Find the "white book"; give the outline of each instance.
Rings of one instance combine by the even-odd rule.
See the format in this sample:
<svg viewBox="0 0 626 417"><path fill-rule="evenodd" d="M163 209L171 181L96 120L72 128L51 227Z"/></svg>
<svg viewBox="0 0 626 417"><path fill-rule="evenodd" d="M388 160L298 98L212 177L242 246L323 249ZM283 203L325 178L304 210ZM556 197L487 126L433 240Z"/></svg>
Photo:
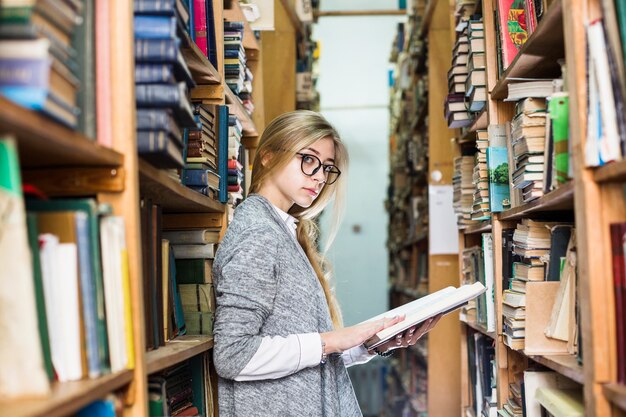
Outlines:
<svg viewBox="0 0 626 417"><path fill-rule="evenodd" d="M484 262L486 294L487 329L488 333L495 331L495 321L494 278L493 240L492 233L486 233L482 235L483 239Z"/></svg>
<svg viewBox="0 0 626 417"><path fill-rule="evenodd" d="M403 321L381 331L364 343L368 349L372 349L412 327L440 314L446 314L462 307L469 301L477 297L486 291L486 287L479 282L473 284L465 285L458 288L450 286L406 304L371 318L367 322L385 318L389 318L401 315L407 316Z"/></svg>
<svg viewBox="0 0 626 417"><path fill-rule="evenodd" d="M172 249L174 253L175 259L213 259L215 255L215 244L204 244L200 245L172 245Z"/></svg>
<svg viewBox="0 0 626 417"><path fill-rule="evenodd" d="M546 371L548 372L527 370L528 371L524 371L525 403L526 417L542 417L541 406L537 398L537 390L541 388L570 389L579 389L580 386L573 381L564 376L552 371Z"/></svg>

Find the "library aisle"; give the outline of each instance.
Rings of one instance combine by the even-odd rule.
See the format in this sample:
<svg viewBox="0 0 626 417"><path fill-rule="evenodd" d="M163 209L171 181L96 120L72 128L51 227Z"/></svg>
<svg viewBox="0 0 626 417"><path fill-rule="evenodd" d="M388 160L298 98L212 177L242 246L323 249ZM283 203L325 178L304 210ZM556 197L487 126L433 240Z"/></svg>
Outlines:
<svg viewBox="0 0 626 417"><path fill-rule="evenodd" d="M258 404L254 416L301 415L321 397L319 416L343 417L353 398L342 384L350 379L364 417L626 417L626 1L614 0L2 0L0 8L0 417L138 417L243 415L234 404ZM268 284L255 273L271 269L275 280L286 261L277 259L274 270L233 243L251 234L235 232L238 213L262 200L252 181L253 163L271 172L272 148L263 148L262 134L275 118L293 110L317 111L336 128L351 158L337 186L347 184L345 215L332 248L317 256L333 231L330 206L310 222L301 206L271 214L313 278L318 293L323 317L286 334L264 334L271 308L295 309L304 318L305 306L273 296L268 304L258 304ZM335 295L347 333L366 320L405 304L406 321L361 339L354 349L336 349L329 336ZM218 249L229 247L251 264L235 270L237 281L251 283L241 298L251 319L228 322L218 313L236 290L220 282L226 274ZM322 178L331 188L342 156L306 169L304 151L320 140L295 151L303 178ZM228 325L239 326L240 351L227 357L219 350ZM291 389L303 380L316 382L325 395ZM446 312L433 329L421 336L423 320ZM399 334L409 346L398 347L384 341ZM241 333L244 327L259 318L258 333ZM417 343L407 322L418 325ZM235 376L226 378L227 369L240 366ZM308 237L317 226L321 239Z"/></svg>

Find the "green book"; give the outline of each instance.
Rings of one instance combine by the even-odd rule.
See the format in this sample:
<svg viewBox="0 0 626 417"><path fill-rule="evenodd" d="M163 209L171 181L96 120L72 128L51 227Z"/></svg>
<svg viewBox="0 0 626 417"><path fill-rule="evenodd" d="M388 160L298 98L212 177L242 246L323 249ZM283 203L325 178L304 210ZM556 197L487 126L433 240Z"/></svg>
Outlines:
<svg viewBox="0 0 626 417"><path fill-rule="evenodd" d="M554 147L553 175L559 185L569 181L569 143L568 139L569 135L569 100L568 93L562 93L555 93L549 101L548 106L549 116L551 120L551 125Z"/></svg>
<svg viewBox="0 0 626 417"><path fill-rule="evenodd" d="M193 356L189 361L192 378L191 379L191 385L193 393L193 404L198 410L198 416L206 416L206 390L205 381L210 382L208 374L205 378L206 371L205 366L205 354Z"/></svg>
<svg viewBox="0 0 626 417"><path fill-rule="evenodd" d="M46 306L43 285L39 249L38 231L37 220L37 215L33 213L27 213L28 236L32 259L33 271L37 309L39 330L41 340L44 363L46 372L50 381L54 380L54 371L51 358L50 343L47 321Z"/></svg>
<svg viewBox="0 0 626 417"><path fill-rule="evenodd" d="M178 284L203 284L212 282L212 275L211 270L213 261L205 259L178 259L175 261L177 276L176 276Z"/></svg>
<svg viewBox="0 0 626 417"><path fill-rule="evenodd" d="M619 0L615 0L615 6L617 14L619 25L621 41L622 51L624 59L625 67L626 65L626 2Z"/></svg>
<svg viewBox="0 0 626 417"><path fill-rule="evenodd" d="M585 414L582 392L581 390L570 389L538 388L536 391L535 398L541 406L554 417L583 417Z"/></svg>
<svg viewBox="0 0 626 417"><path fill-rule="evenodd" d="M0 264L2 268L0 283L0 325L2 332L0 339L0 397L10 397L34 395L46 395L49 391L49 383L43 358L35 288L22 192L21 177L16 143L12 138L0 137Z"/></svg>
<svg viewBox="0 0 626 417"><path fill-rule="evenodd" d="M91 275L94 280L94 294L96 313L96 321L98 340L98 355L100 362L100 369L102 373L110 373L109 348L106 321L103 281L101 259L99 213L96 201L92 199L58 199L45 201L33 200L26 201L28 211L40 212L77 211L86 213L89 238L89 250L91 254Z"/></svg>

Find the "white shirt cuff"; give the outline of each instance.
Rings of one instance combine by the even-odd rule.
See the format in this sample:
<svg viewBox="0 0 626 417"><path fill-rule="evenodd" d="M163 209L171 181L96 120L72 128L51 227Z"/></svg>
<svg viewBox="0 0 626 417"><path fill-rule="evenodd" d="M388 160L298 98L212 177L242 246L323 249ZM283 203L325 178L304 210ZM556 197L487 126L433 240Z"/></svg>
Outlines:
<svg viewBox="0 0 626 417"><path fill-rule="evenodd" d="M319 365L322 357L321 336L319 333L308 333L306 334L298 334L297 336L300 342L300 364L297 370L298 371L308 367L313 367Z"/></svg>
<svg viewBox="0 0 626 417"><path fill-rule="evenodd" d="M348 367L355 365L363 364L368 362L376 356L375 354L371 354L365 347L364 345L360 345L343 352L342 357L344 361L345 366Z"/></svg>

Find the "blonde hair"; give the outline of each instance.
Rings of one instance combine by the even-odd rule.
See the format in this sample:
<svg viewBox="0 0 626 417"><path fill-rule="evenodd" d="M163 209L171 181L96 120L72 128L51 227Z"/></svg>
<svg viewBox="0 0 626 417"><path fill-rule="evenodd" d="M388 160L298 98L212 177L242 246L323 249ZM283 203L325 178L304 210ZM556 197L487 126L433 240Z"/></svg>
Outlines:
<svg viewBox="0 0 626 417"><path fill-rule="evenodd" d="M297 219L297 239L313 267L324 292L333 324L337 328L342 326L341 313L330 283L331 275L330 265L317 248L319 233L315 220L329 203L334 200L330 232L323 253L327 251L335 237L342 218L345 202L348 161L348 153L337 132L329 122L319 114L311 111L300 110L286 113L276 118L265 128L259 143L253 164L250 192L255 193L259 191L265 181L283 168L303 149L324 138L332 138L335 149L335 164L342 173L333 185L325 185L310 207L306 208L294 204L289 212ZM262 164L263 158L269 158L269 163Z"/></svg>

